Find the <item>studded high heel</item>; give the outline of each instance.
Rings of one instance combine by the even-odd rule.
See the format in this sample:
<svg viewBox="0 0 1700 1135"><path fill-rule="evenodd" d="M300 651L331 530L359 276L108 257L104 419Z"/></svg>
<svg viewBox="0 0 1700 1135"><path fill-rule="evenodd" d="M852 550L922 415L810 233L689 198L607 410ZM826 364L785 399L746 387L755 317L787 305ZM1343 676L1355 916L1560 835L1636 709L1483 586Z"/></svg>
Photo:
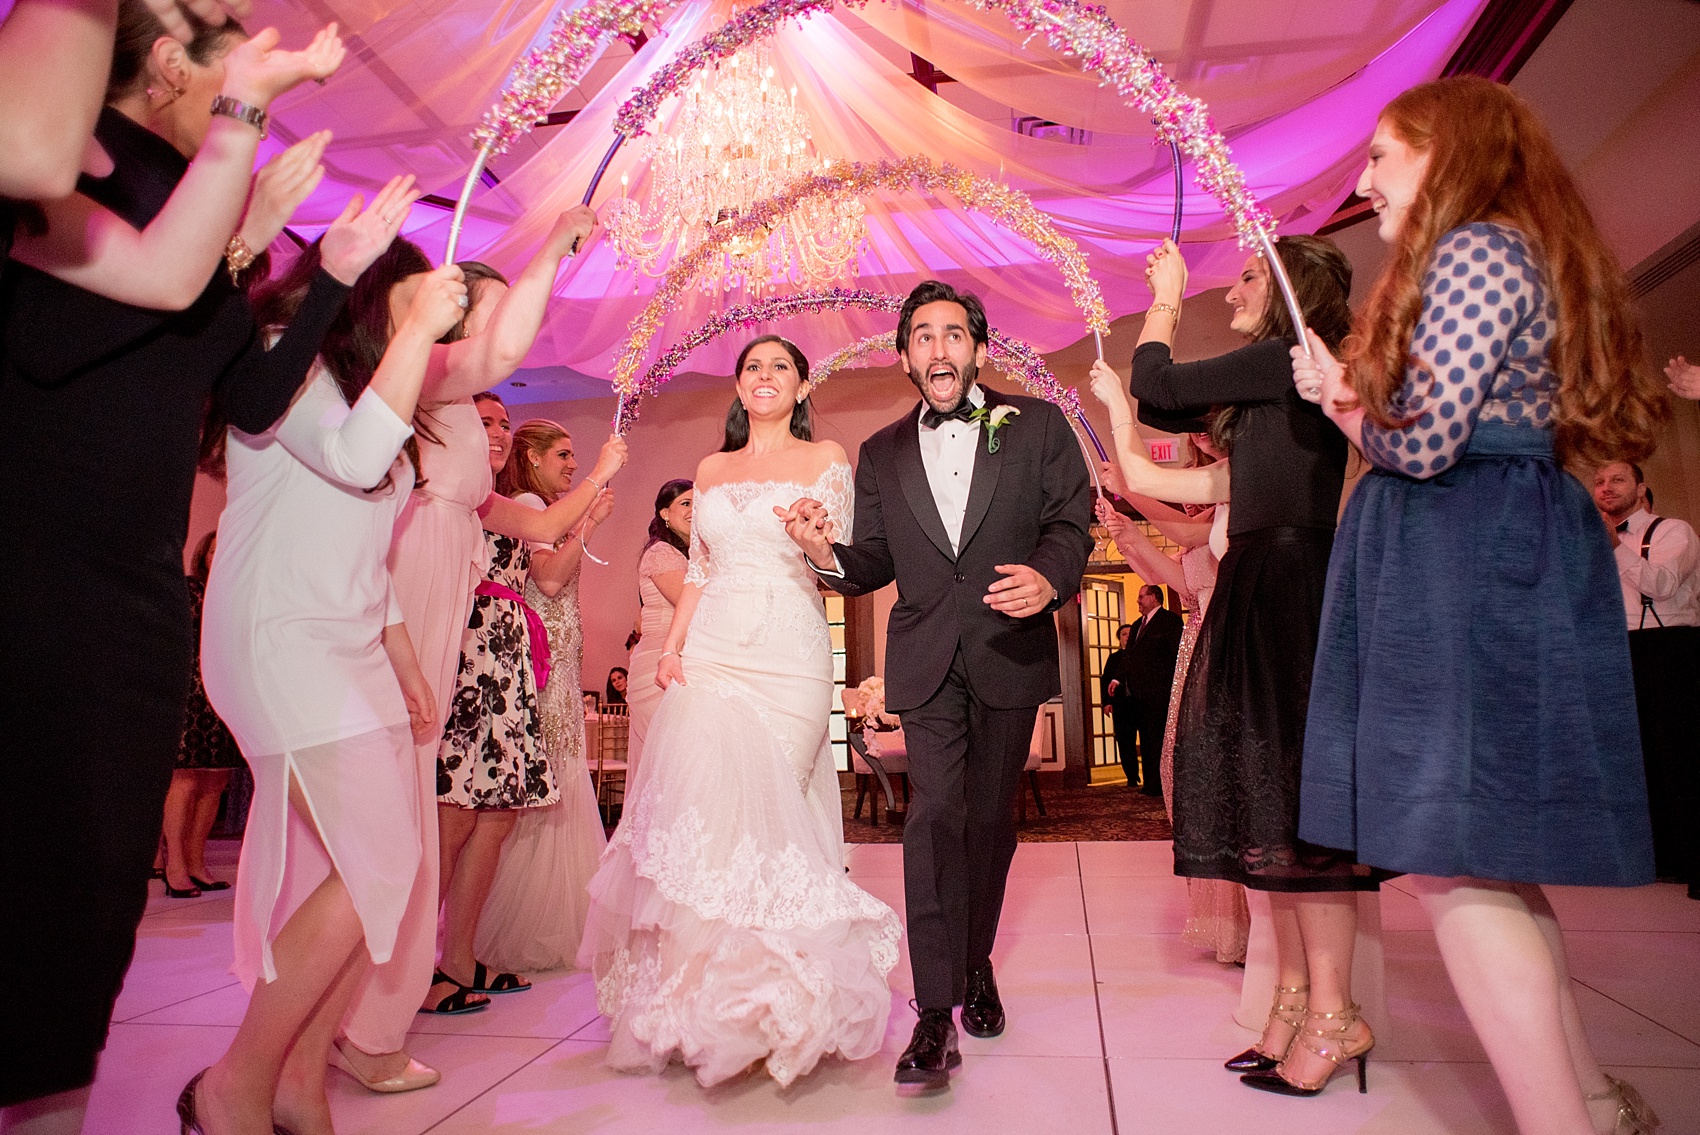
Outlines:
<svg viewBox="0 0 1700 1135"><path fill-rule="evenodd" d="M1615 1122L1609 1135L1651 1135L1662 1123L1634 1086L1607 1074L1608 1088L1605 1092L1587 1095L1585 1099L1592 1101L1616 1098L1618 1106Z"/></svg>
<svg viewBox="0 0 1700 1135"><path fill-rule="evenodd" d="M1376 1041L1365 1023L1363 1040L1352 1042L1350 1035L1354 1025L1361 1023L1360 1006L1350 1004L1335 1013L1318 1013L1306 1010L1304 1024L1295 1037L1297 1045L1329 1062L1332 1066L1327 1074L1319 1080L1307 1083L1290 1079L1285 1073L1287 1059L1271 1072L1249 1072L1240 1077L1243 1083L1263 1091L1295 1096L1313 1096L1320 1093L1338 1070L1348 1061L1356 1060L1359 1092L1367 1094L1367 1056ZM1324 1022L1315 1027L1311 1022Z"/></svg>
<svg viewBox="0 0 1700 1135"><path fill-rule="evenodd" d="M1283 999L1309 993L1309 986L1285 987L1277 985L1269 1020L1280 1022L1292 1028L1292 1033L1279 1055L1266 1054L1261 1047L1262 1041L1224 1063L1225 1069L1236 1072L1272 1072L1286 1055L1303 1024L1306 1004L1303 1000L1296 1004L1288 1003ZM1269 1032L1267 1023L1264 1032Z"/></svg>

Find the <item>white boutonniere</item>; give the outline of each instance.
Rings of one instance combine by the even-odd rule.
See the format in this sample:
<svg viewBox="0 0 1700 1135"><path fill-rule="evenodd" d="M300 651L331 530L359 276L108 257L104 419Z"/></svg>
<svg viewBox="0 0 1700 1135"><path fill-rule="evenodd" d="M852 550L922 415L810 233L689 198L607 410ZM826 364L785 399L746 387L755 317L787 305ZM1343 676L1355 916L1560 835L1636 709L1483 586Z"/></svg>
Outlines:
<svg viewBox="0 0 1700 1135"><path fill-rule="evenodd" d="M1008 419L1019 415L1020 409L1007 405L991 408L983 406L978 408L970 415L970 419L981 423L985 433L988 454L995 454L1001 446L1001 442L997 435L998 430L1007 423Z"/></svg>

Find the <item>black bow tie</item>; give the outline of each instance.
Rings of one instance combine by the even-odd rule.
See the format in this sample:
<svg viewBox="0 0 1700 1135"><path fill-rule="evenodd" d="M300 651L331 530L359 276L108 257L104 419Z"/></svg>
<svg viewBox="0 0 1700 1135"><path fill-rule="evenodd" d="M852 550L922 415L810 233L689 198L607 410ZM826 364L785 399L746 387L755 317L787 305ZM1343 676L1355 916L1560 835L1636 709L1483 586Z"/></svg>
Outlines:
<svg viewBox="0 0 1700 1135"><path fill-rule="evenodd" d="M1619 533L1627 533L1629 530L1629 525L1628 521L1620 522L1616 527L1616 531Z"/></svg>
<svg viewBox="0 0 1700 1135"><path fill-rule="evenodd" d="M920 423L930 429L936 429L946 421L953 421L969 422L976 409L968 399L964 398L955 409L948 412L941 412L929 406L923 413Z"/></svg>

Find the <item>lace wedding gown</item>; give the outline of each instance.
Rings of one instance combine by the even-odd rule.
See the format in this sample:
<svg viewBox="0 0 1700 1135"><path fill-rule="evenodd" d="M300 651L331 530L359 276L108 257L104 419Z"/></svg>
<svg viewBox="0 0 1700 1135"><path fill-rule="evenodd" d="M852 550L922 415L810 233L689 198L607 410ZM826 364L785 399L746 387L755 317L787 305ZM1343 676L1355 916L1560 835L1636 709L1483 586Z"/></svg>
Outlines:
<svg viewBox="0 0 1700 1135"><path fill-rule="evenodd" d="M880 1049L891 1006L887 975L896 963L900 927L893 910L849 881L844 870L841 797L827 737L833 678L830 636L813 578L773 511L807 495L823 500L846 532L851 512L851 470L842 464L829 467L812 486L791 482L735 482L697 490L688 581L703 589L681 657L686 682L668 688L651 724L627 810L590 885L591 910L579 961L595 971L599 1008L612 1024L609 1064L622 1070L658 1072L673 1058L690 1065L705 1088L761 1063L783 1087L811 1070L823 1055L861 1060Z"/></svg>

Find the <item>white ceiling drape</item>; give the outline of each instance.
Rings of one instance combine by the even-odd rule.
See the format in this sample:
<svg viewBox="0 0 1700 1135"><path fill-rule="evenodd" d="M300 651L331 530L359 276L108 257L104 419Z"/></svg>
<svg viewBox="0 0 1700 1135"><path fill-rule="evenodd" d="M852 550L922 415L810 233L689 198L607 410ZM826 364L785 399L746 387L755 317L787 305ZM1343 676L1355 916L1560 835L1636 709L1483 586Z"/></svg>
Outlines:
<svg viewBox="0 0 1700 1135"><path fill-rule="evenodd" d="M1174 193L1167 150L1153 145L1148 121L1069 60L1014 31L1003 17L951 0L905 0L786 24L771 41L779 82L795 85L819 154L861 162L922 154L1022 188L1085 253L1114 316L1144 309L1143 255L1169 226ZM1109 11L1193 93L1207 101L1251 188L1291 232L1315 229L1351 189L1379 108L1403 88L1435 76L1476 19L1486 0L1391 0L1345 5L1319 0L1114 0ZM332 83L280 106L278 119L297 134L327 126L334 131L329 184L304 211L309 221L329 219L352 187L376 185L398 169L413 170L432 191L453 197L471 159L465 137L552 13L509 2L491 11L453 0L385 4L342 1L337 12L360 37L356 53ZM1048 351L1076 341L1085 331L1058 273L1017 234L1006 233L952 199L885 193L866 199L870 237L856 285L900 294L930 275L979 291L999 329ZM612 137L610 121L632 88L729 16L732 0L686 0L637 56L630 58L569 125L536 132L510 158L500 186L477 194L460 253L512 271L525 262L561 209L577 203ZM605 378L655 280L617 268L605 242L568 264L528 368L562 367ZM1185 236L1195 287L1219 286L1236 274L1243 259L1220 209L1187 178ZM908 52L921 56L981 99L1087 132L1081 144L1035 138L954 105L910 77ZM812 354L824 354L886 326L882 317L850 313L795 320L784 329ZM622 172L639 197L647 192L644 146L630 141L615 159L597 201L619 193ZM663 326L656 352L731 301L694 292ZM439 255L447 232L446 214L421 207L409 234ZM737 344L722 343L693 355L689 369L712 373L728 369ZM305 9L289 9L301 26L333 17L327 0L304 0ZM546 369L531 377L531 395L555 398ZM656 126L664 131L675 107L667 103ZM1111 342L1117 357L1133 346Z"/></svg>

